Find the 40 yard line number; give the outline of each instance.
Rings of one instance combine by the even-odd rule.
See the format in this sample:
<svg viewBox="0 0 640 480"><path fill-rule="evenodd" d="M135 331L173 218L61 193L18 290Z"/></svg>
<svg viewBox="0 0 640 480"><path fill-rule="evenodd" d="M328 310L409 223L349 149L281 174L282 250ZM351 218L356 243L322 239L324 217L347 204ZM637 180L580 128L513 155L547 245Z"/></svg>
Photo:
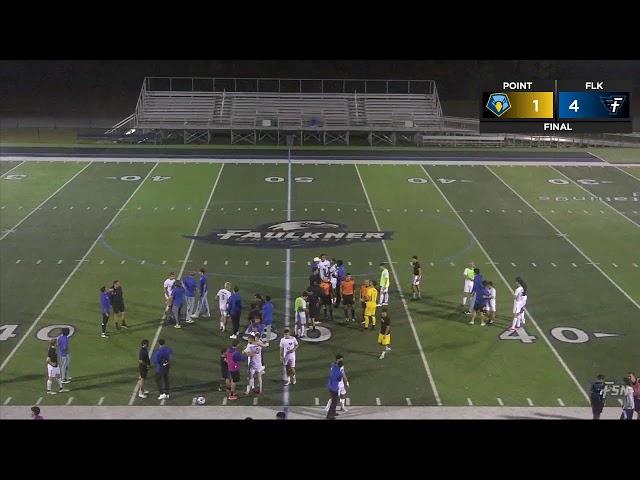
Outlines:
<svg viewBox="0 0 640 480"><path fill-rule="evenodd" d="M48 341L57 337L64 327L69 329L69 337L73 336L75 329L72 325L60 324L54 324L40 328L36 334L36 338L43 341ZM8 325L0 325L0 341L5 341L17 336L16 331L20 325L13 324Z"/></svg>

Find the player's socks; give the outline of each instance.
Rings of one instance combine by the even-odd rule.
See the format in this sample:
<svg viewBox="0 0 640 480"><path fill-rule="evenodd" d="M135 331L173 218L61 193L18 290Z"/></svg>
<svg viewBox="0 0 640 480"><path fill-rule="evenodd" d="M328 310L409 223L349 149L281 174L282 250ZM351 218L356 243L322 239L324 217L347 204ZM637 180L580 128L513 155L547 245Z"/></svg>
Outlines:
<svg viewBox="0 0 640 480"><path fill-rule="evenodd" d="M330 407L331 401L331 399L329 399L325 407L325 411L327 411L328 412Z"/></svg>
<svg viewBox="0 0 640 480"><path fill-rule="evenodd" d="M64 387L63 386L61 378L58 378L56 379L59 385L59 389L62 390L63 390Z"/></svg>
<svg viewBox="0 0 640 480"><path fill-rule="evenodd" d="M51 391L52 387L52 382L51 380L47 380L46 385L47 383L47 391Z"/></svg>

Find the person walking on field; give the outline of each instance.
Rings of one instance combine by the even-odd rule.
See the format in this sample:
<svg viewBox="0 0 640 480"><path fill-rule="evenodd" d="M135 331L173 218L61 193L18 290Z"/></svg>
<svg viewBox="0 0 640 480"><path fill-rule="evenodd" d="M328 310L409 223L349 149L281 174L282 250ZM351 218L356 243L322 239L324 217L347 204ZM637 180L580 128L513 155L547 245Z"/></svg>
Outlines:
<svg viewBox="0 0 640 480"><path fill-rule="evenodd" d="M166 346L164 339L159 339L157 343L161 346L153 355L152 361L156 366L156 380L158 389L160 393L158 400L169 399L169 373L171 365L171 359L173 354L172 349Z"/></svg>
<svg viewBox="0 0 640 480"><path fill-rule="evenodd" d="M101 338L107 338L108 336L106 329L110 314L111 309L111 305L109 293L104 285L100 289L100 301L102 313L101 334Z"/></svg>
<svg viewBox="0 0 640 480"><path fill-rule="evenodd" d="M145 339L141 343L141 347L138 354L139 378L137 387L138 393L138 397L143 398L147 398L149 391L145 390L145 383L148 373L149 368L151 364L149 357L148 349L149 345L149 341Z"/></svg>
<svg viewBox="0 0 640 480"><path fill-rule="evenodd" d="M118 318L122 324L122 328L128 329L125 319L125 307L123 297L123 293L121 285L119 280L114 280L113 284L109 291L111 303L113 308L113 312L116 319L115 325L116 329L120 329L118 321Z"/></svg>
<svg viewBox="0 0 640 480"><path fill-rule="evenodd" d="M605 405L606 395L606 391L605 376L601 374L597 376L597 380L591 385L590 400L591 406L592 408L593 420L599 420L602 412Z"/></svg>
<svg viewBox="0 0 640 480"><path fill-rule="evenodd" d="M69 365L70 361L69 344L69 336L70 330L66 327L61 330L61 334L57 338L58 352L60 359L60 366L62 382L64 384L70 383L71 379L69 375Z"/></svg>

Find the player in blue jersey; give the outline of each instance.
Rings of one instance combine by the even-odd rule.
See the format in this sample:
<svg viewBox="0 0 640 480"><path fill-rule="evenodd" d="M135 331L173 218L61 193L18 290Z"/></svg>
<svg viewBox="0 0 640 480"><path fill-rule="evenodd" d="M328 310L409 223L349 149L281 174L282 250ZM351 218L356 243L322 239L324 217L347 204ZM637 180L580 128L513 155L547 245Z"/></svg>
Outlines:
<svg viewBox="0 0 640 480"><path fill-rule="evenodd" d="M199 269L200 275L198 283L199 293L200 297L199 298L198 307L197 305L195 316L191 316L194 318L198 318L206 310L206 317L210 317L210 310L207 297L208 291L208 280L206 274L206 270L203 268Z"/></svg>
<svg viewBox="0 0 640 480"><path fill-rule="evenodd" d="M182 279L182 283L184 287L185 291L186 303L186 323L194 323L192 316L194 310L195 300L196 285L196 281L193 276L194 272L189 272L187 276Z"/></svg>
<svg viewBox="0 0 640 480"><path fill-rule="evenodd" d="M489 305L491 297L491 294L488 288L488 281L483 281L480 287L475 290L473 309L471 320L469 324L473 325L475 318L478 313L481 315L481 326L485 326L485 312L489 309ZM476 278L481 275L477 274Z"/></svg>
<svg viewBox="0 0 640 480"><path fill-rule="evenodd" d="M183 306L185 302L185 290L180 280L176 280L173 286L171 296L171 309L172 315L175 321L174 328L181 328L180 321L180 316Z"/></svg>

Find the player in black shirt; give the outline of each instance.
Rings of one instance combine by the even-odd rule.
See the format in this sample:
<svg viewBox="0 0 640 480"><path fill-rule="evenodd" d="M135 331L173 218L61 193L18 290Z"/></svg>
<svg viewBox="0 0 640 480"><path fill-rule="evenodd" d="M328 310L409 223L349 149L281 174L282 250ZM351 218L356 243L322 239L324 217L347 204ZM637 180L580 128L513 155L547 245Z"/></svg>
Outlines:
<svg viewBox="0 0 640 480"><path fill-rule="evenodd" d="M413 272L412 289L413 296L412 300L416 300L421 298L420 286L421 276L421 267L417 256L413 256L411 262L413 268Z"/></svg>
<svg viewBox="0 0 640 480"><path fill-rule="evenodd" d="M390 328L390 318L388 315L388 311L386 307L381 308L381 327L380 332L378 338L378 342L383 348L379 359L384 359L386 353L391 350L390 345L391 341Z"/></svg>
<svg viewBox="0 0 640 480"><path fill-rule="evenodd" d="M593 383L591 387L590 398L593 416L593 420L599 420L605 404L606 395L606 391L605 376L601 374L602 375L598 375L597 380Z"/></svg>
<svg viewBox="0 0 640 480"><path fill-rule="evenodd" d="M139 367L138 393L138 397L142 398L146 398L149 392L144 388L149 368L151 364L149 357L148 349L149 345L149 341L145 339L141 342L141 346L138 357Z"/></svg>
<svg viewBox="0 0 640 480"><path fill-rule="evenodd" d="M122 324L122 328L128 328L125 321L125 308L124 304L122 288L119 280L115 280L110 290L110 298L116 320L120 319ZM119 329L119 324L117 320L115 323L116 328Z"/></svg>
<svg viewBox="0 0 640 480"><path fill-rule="evenodd" d="M59 387L59 393L70 391L67 389L63 388L59 365L58 364L57 343L57 339L50 339L46 362L48 374L46 383L47 389L47 394L55 394L56 392L52 390L52 386L53 380L57 380Z"/></svg>
<svg viewBox="0 0 640 480"><path fill-rule="evenodd" d="M308 302L308 307L309 315L311 322L311 328L315 329L316 320L318 316L320 309L320 303L322 296L322 290L319 285L320 281L316 280L315 279L313 283L307 290L309 294L307 302Z"/></svg>
<svg viewBox="0 0 640 480"><path fill-rule="evenodd" d="M230 395L230 378L226 356L226 348L221 349L220 358L221 378L221 382L218 388L218 391L222 391L224 386L227 392L227 396Z"/></svg>

